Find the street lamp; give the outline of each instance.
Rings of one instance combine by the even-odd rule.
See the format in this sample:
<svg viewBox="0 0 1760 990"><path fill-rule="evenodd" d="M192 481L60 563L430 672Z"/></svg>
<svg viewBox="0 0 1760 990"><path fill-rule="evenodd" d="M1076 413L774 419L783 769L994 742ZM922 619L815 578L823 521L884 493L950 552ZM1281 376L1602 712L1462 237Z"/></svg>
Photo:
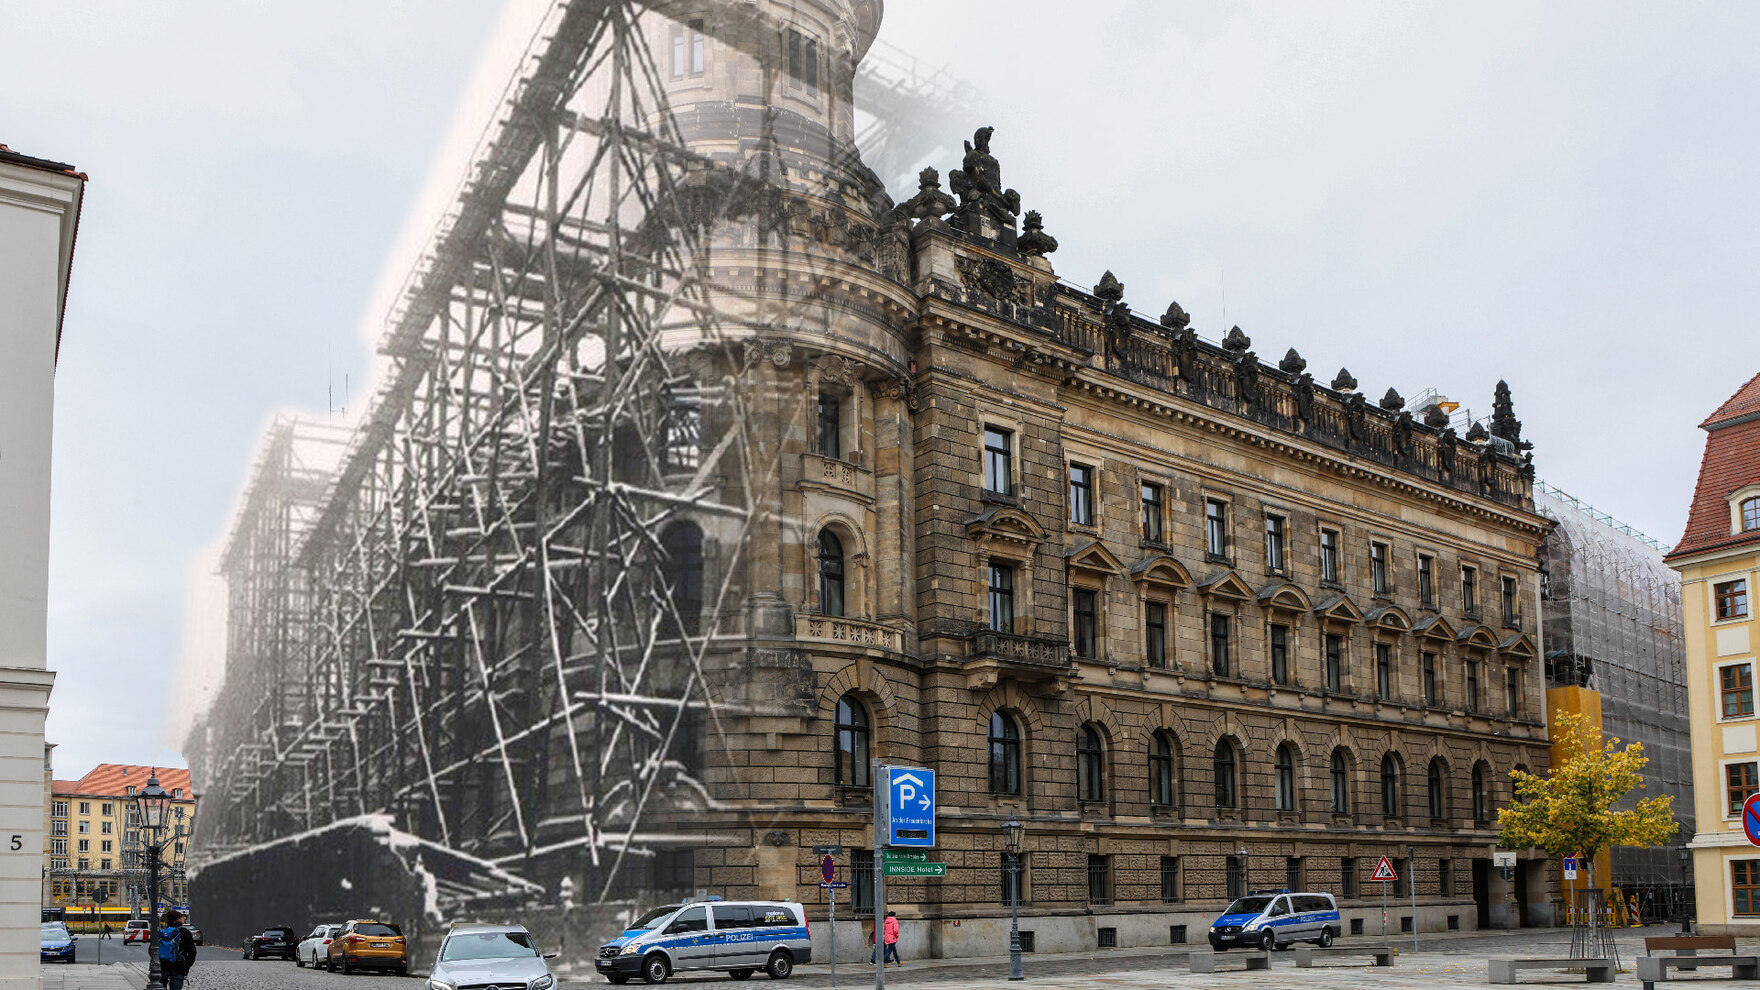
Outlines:
<svg viewBox="0 0 1760 990"><path fill-rule="evenodd" d="M1679 905L1681 934L1686 935L1691 933L1689 921L1690 913L1689 909L1690 899L1693 894L1693 886L1688 878L1692 862L1691 852L1686 844L1678 846L1678 856L1680 864Z"/></svg>
<svg viewBox="0 0 1760 990"><path fill-rule="evenodd" d="M1251 893L1249 862L1249 852L1243 843L1237 849L1237 856L1241 865L1241 876L1240 897Z"/></svg>
<svg viewBox="0 0 1760 990"><path fill-rule="evenodd" d="M1009 946L1009 981L1019 981L1024 979L1022 968L1022 952L1018 922L1018 910L1021 890L1020 869L1020 859L1024 826L1012 816L1003 826L1005 846L1009 857L1009 873L1011 881L1011 928Z"/></svg>
<svg viewBox="0 0 1760 990"><path fill-rule="evenodd" d="M157 910L159 853L163 843L162 833L167 826L171 799L169 794L160 785L155 774L149 780L148 784L136 794L135 800L148 859L148 875L147 894L149 929L148 946L149 978L145 990L165 990L162 969L158 953L159 931L159 919Z"/></svg>

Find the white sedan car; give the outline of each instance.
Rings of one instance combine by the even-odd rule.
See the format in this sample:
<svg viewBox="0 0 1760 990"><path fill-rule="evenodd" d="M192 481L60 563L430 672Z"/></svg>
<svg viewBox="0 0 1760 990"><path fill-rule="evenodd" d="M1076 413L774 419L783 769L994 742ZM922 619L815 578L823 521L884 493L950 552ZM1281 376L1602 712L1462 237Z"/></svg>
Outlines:
<svg viewBox="0 0 1760 990"><path fill-rule="evenodd" d="M299 942L295 956L296 965L302 967L308 964L317 969L328 957L328 946L341 930L342 925L319 925Z"/></svg>

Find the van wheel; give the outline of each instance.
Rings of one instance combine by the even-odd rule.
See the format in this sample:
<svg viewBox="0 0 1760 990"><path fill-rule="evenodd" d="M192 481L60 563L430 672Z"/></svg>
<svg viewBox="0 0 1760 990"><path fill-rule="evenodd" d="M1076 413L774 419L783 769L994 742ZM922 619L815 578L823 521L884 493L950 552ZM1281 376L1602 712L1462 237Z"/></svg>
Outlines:
<svg viewBox="0 0 1760 990"><path fill-rule="evenodd" d="M1334 936L1333 931L1328 927L1323 927L1318 943L1323 948L1328 948L1333 944Z"/></svg>
<svg viewBox="0 0 1760 990"><path fill-rule="evenodd" d="M734 969L729 971L729 975L733 980L740 981L749 979L753 973L753 969Z"/></svg>
<svg viewBox="0 0 1760 990"><path fill-rule="evenodd" d="M1274 932L1266 931L1261 940L1261 948L1266 951L1274 951L1277 947Z"/></svg>
<svg viewBox="0 0 1760 990"><path fill-rule="evenodd" d="M643 959L642 973L645 983L656 984L663 982L669 974L669 969L665 957L657 952Z"/></svg>
<svg viewBox="0 0 1760 990"><path fill-rule="evenodd" d="M786 951L778 950L771 955L766 965L765 969L768 976L773 979L787 979L792 975L793 965L792 957Z"/></svg>

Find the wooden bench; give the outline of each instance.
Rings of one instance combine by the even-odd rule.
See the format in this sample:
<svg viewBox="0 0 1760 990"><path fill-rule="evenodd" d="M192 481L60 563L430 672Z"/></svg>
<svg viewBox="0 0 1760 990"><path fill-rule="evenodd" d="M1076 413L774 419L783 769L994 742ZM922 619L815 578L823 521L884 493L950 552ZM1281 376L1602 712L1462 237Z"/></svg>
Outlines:
<svg viewBox="0 0 1760 990"><path fill-rule="evenodd" d="M1588 982L1603 983L1613 983L1615 978L1615 967L1609 958L1586 958L1580 959L1558 958L1492 958L1488 960L1489 972L1489 982L1493 984L1513 984L1517 982L1516 971L1522 969L1560 969L1583 970Z"/></svg>
<svg viewBox="0 0 1760 990"><path fill-rule="evenodd" d="M1212 950L1199 949L1190 951L1188 958L1191 973L1210 973L1215 972L1217 953ZM1261 970L1269 970L1271 966L1271 953L1261 950L1249 950L1238 953L1238 957L1244 960L1246 971Z"/></svg>
<svg viewBox="0 0 1760 990"><path fill-rule="evenodd" d="M1637 959L1637 975L1646 990L1654 990L1654 983L1670 981L1668 970L1693 972L1702 967L1731 967L1731 979L1760 979L1760 957L1736 955L1737 944L1734 935L1716 936L1667 936L1645 938L1646 955ZM1696 954L1701 950L1724 950L1723 954L1704 956Z"/></svg>
<svg viewBox="0 0 1760 990"><path fill-rule="evenodd" d="M1295 947L1295 959L1297 968L1312 968L1317 957L1327 959L1342 956L1372 956L1376 967L1392 967L1395 950L1389 947L1346 948L1337 946L1327 949L1323 949L1305 945Z"/></svg>

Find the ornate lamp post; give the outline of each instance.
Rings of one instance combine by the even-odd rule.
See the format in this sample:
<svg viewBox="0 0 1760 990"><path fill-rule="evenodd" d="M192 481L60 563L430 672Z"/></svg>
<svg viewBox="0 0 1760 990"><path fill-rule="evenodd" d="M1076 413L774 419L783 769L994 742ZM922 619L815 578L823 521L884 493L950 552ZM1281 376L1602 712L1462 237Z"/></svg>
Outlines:
<svg viewBox="0 0 1760 990"><path fill-rule="evenodd" d="M1009 873L1011 881L1010 901L1011 905L1011 927L1009 945L1009 981L1019 981L1024 979L1022 968L1022 952L1018 922L1018 911L1021 889L1020 859L1024 826L1012 816L1003 826L1005 846L1009 857Z"/></svg>
<svg viewBox="0 0 1760 990"><path fill-rule="evenodd" d="M1689 919L1691 912L1690 906L1694 888L1689 878L1692 862L1692 855L1688 847L1684 844L1678 847L1678 854L1680 865L1679 906L1681 934L1690 934L1691 930Z"/></svg>
<svg viewBox="0 0 1760 990"><path fill-rule="evenodd" d="M145 990L165 990L158 951L159 932L158 897L158 878L159 854L163 841L162 834L167 826L170 806L170 795L162 788L154 774L145 787L136 794L135 798L148 864L147 898L149 927L148 948L149 976Z"/></svg>

